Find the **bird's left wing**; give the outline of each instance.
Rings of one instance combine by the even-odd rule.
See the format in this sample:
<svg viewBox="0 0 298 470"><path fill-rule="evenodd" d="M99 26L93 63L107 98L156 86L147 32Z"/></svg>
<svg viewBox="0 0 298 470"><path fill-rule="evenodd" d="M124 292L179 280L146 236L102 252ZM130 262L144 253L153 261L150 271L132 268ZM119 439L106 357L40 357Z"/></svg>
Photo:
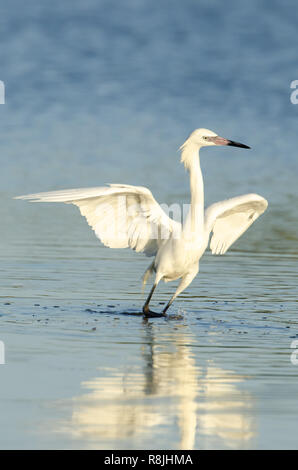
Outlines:
<svg viewBox="0 0 298 470"><path fill-rule="evenodd" d="M208 207L205 213L205 226L209 233L212 232L210 247L212 254L224 254L228 249L250 226L266 209L268 205L267 200L256 194L246 194L241 196L232 198L227 200L215 203Z"/></svg>
<svg viewBox="0 0 298 470"><path fill-rule="evenodd" d="M20 196L16 199L24 199L39 202L61 202L74 204L79 207L81 213L104 245L113 248L124 248L129 247L138 252L144 252L148 257L156 254L160 246L175 230L179 230L181 225L170 218L154 198L150 190L144 187L118 184L112 184L106 187L86 188L56 191Z"/></svg>

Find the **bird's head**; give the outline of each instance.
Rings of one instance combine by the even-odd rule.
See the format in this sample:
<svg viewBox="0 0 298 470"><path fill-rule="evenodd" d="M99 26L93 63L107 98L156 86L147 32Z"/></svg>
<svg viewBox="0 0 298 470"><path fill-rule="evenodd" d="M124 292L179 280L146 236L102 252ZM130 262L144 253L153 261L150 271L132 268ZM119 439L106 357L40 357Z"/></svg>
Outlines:
<svg viewBox="0 0 298 470"><path fill-rule="evenodd" d="M216 145L227 146L242 147L240 148L250 149L250 147L246 145L218 136L217 134L210 130L202 128L200 128L193 131L188 138L181 148L183 149L186 144L192 144L199 148L205 146L211 146Z"/></svg>
<svg viewBox="0 0 298 470"><path fill-rule="evenodd" d="M193 131L188 138L180 148L181 152L181 161L184 165L186 169L190 169L191 166L197 152L201 147L206 146L220 145L225 146L232 146L244 148L248 149L251 148L241 143L226 139L219 136L211 130L200 128Z"/></svg>

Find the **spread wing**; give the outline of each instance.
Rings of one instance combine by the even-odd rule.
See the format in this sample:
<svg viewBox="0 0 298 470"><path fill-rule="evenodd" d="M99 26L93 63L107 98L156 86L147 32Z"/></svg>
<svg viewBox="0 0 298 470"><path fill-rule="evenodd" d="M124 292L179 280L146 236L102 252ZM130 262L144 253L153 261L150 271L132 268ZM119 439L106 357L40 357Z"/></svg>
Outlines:
<svg viewBox="0 0 298 470"><path fill-rule="evenodd" d="M105 246L113 248L124 248L129 247L138 252L144 252L148 257L156 254L160 245L176 229L180 230L180 224L169 218L154 198L148 188L129 185L112 184L106 187L84 188L40 193L17 197L16 199L23 199L38 202L58 202L71 203L79 207L81 214L86 218L88 223Z"/></svg>
<svg viewBox="0 0 298 470"><path fill-rule="evenodd" d="M205 213L205 225L209 233L212 232L210 247L212 254L224 254L228 249L250 226L267 208L268 202L262 197L256 194L247 194L210 205Z"/></svg>

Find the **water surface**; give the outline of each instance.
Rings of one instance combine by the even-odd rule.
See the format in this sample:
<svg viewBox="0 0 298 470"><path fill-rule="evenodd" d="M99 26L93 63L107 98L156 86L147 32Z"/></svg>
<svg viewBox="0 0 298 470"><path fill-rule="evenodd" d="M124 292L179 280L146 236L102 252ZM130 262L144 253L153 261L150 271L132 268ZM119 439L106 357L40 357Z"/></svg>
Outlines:
<svg viewBox="0 0 298 470"><path fill-rule="evenodd" d="M298 366L291 363L291 342L298 338L297 299L298 252L297 109L290 101L290 81L297 79L297 16L295 2L250 3L187 0L183 2L163 0L156 5L146 1L72 1L72 8L57 1L41 4L28 0L25 10L19 0L13 0L2 8L4 48L1 52L2 78L6 85L6 104L1 106L0 243L0 340L5 342L6 364L0 366L0 448L208 449L297 448L298 397ZM201 157L207 203L254 191L269 199L269 209L222 258L206 253L201 261L199 275L173 305L170 318L145 321L140 314L142 304L141 277L151 261L128 250L109 250L101 245L74 206L31 204L11 199L15 195L60 188L95 186L108 182L147 185L160 203L188 202L188 178L179 162L178 147L195 127L209 127L224 136L251 145L251 152L234 149L205 149ZM176 283L160 284L152 302L159 310L175 291Z"/></svg>

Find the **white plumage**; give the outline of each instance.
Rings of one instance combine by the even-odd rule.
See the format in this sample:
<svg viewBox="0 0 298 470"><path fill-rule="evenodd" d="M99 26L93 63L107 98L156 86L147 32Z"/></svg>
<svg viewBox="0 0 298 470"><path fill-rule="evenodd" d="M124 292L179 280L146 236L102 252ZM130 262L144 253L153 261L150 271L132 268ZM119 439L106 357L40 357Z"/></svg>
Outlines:
<svg viewBox="0 0 298 470"><path fill-rule="evenodd" d="M267 201L262 197L256 194L246 194L236 197L215 203L208 207L205 213L205 220L206 230L209 226L212 233L210 244L210 248L213 254L224 254L229 248L249 227L266 209L268 205Z"/></svg>
<svg viewBox="0 0 298 470"><path fill-rule="evenodd" d="M104 187L85 188L46 192L17 197L17 198L37 202L61 202L75 204L103 244L111 248L128 248L156 257L147 270L143 278L145 283L150 275L155 271L156 275L154 284L143 308L145 316L163 316L173 301L190 283L198 272L198 263L208 244L211 232L210 248L213 254L224 254L229 248L267 208L268 203L264 198L256 194L246 194L213 204L204 211L204 197L203 182L198 155L199 147L213 145L229 145L246 148L247 146L219 137L213 132L206 129L196 129L181 147L182 152L181 160L190 173L191 203L187 219L183 224L170 218L156 201L148 188L121 184L114 184ZM149 302L160 279L167 281L182 278L179 286L162 313L157 314L149 310Z"/></svg>
<svg viewBox="0 0 298 470"><path fill-rule="evenodd" d="M74 204L78 207L92 229L104 245L111 248L131 248L138 252L143 252L148 256L155 256L163 239L169 238L175 227L180 225L168 217L154 198L150 190L144 187L120 184L111 184L106 187L85 188L46 192L17 197L17 199L25 199L34 202L61 202Z"/></svg>

